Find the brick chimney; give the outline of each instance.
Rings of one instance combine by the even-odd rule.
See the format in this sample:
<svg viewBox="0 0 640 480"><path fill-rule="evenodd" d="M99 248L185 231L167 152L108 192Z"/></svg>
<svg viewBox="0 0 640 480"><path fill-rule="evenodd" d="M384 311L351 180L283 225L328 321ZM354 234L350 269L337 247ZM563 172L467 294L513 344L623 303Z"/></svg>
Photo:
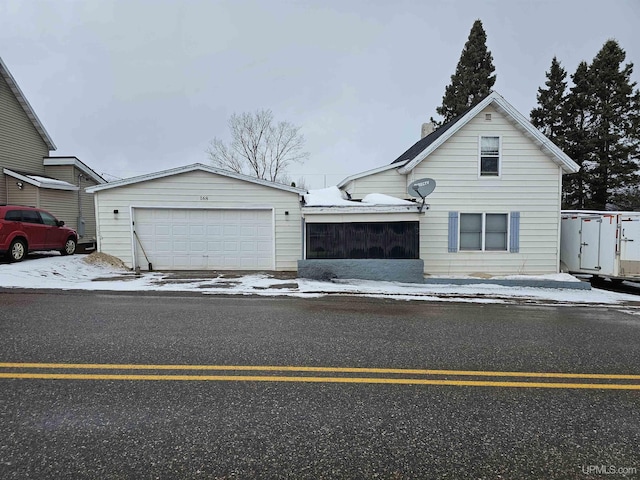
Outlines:
<svg viewBox="0 0 640 480"><path fill-rule="evenodd" d="M422 123L421 134L421 139L427 136L432 133L435 129L435 126L433 122Z"/></svg>

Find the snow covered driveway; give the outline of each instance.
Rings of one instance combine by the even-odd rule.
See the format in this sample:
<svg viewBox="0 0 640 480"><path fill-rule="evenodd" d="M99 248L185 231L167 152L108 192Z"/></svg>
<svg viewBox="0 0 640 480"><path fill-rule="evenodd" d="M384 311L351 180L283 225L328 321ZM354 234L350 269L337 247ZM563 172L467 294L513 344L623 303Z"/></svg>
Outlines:
<svg viewBox="0 0 640 480"><path fill-rule="evenodd" d="M104 291L139 291L194 292L207 294L317 297L327 295L351 295L408 300L441 301L488 303L508 303L523 302L573 304L624 304L640 309L640 297L596 289L586 290L511 287L487 284L480 285L412 284L358 280L337 280L326 282L298 278L290 279L280 279L269 273L256 273L240 275L207 272L176 276L166 272L144 272L138 276L128 270L110 265L86 263L86 254L67 257L53 255L39 258L30 258L20 263L10 264L6 263L0 264L0 288L52 289Z"/></svg>

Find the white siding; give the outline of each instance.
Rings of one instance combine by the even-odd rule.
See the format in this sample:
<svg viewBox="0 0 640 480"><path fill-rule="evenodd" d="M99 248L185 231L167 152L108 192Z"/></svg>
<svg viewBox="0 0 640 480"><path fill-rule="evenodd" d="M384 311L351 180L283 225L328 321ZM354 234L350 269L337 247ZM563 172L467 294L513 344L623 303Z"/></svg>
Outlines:
<svg viewBox="0 0 640 480"><path fill-rule="evenodd" d="M95 192L98 227L99 251L121 258L132 269L132 248L130 206L198 208L257 208L274 207L275 218L276 270L297 270L297 262L301 257L302 244L301 219L299 198L297 194L231 178L200 171L195 171L116 188ZM119 214L112 213L116 208ZM200 200L205 196L209 200Z"/></svg>
<svg viewBox="0 0 640 480"><path fill-rule="evenodd" d="M411 198L407 193L407 185L406 176L398 173L396 169L392 169L356 179L350 182L342 189L349 193L353 199L361 200L366 195L372 193L384 193L399 198Z"/></svg>
<svg viewBox="0 0 640 480"><path fill-rule="evenodd" d="M374 174L350 182L345 188L357 200L368 193L379 192L403 198L407 197L406 185L415 180L427 177L435 179L438 187L425 201L430 207L421 218L420 238L420 254L425 263L425 273L435 275L457 275L482 274L493 275L516 274L542 274L557 273L559 266L559 229L561 186L561 168L536 146L524 133L493 107L487 107L424 160L408 176L399 175L395 169ZM448 214L451 210L461 213L501 213L520 212L520 253L500 252L448 252ZM499 178L479 177L479 138L484 135L501 137L501 174ZM485 120L485 113L491 113L491 121Z"/></svg>
<svg viewBox="0 0 640 480"><path fill-rule="evenodd" d="M489 107L473 119L411 172L409 180L425 177L435 178L438 188L426 199L430 207L421 223L421 256L425 262L425 273L447 275L482 273L491 275L510 274L548 274L558 272L559 257L558 244L560 205L560 167L556 164L500 113ZM448 211L464 213L499 213L520 212L520 252L466 252L448 253ZM480 135L500 135L502 142L500 178L478 178L478 144ZM485 121L485 113L491 113L491 121Z"/></svg>

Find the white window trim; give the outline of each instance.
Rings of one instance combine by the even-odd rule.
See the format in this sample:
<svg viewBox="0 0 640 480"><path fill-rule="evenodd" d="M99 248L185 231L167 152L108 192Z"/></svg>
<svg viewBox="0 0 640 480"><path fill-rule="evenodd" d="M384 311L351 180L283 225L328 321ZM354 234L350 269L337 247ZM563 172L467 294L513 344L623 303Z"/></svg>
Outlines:
<svg viewBox="0 0 640 480"><path fill-rule="evenodd" d="M478 169L477 173L479 178L484 180L489 179L497 179L501 178L502 171L503 149L502 140L502 136L497 134L484 134L478 136L478 145L477 149L478 159ZM481 166L482 148L481 146L483 137L497 137L499 140L498 168L498 175L482 175Z"/></svg>
<svg viewBox="0 0 640 480"><path fill-rule="evenodd" d="M458 252L469 253L492 253L501 254L510 252L509 248L511 235L511 214L506 212L459 212L458 217ZM507 219L507 227L506 250L486 250L486 215L488 214L506 215ZM481 234L481 249L477 250L465 249L461 248L461 237L462 215L465 214L481 214L481 220L482 229Z"/></svg>

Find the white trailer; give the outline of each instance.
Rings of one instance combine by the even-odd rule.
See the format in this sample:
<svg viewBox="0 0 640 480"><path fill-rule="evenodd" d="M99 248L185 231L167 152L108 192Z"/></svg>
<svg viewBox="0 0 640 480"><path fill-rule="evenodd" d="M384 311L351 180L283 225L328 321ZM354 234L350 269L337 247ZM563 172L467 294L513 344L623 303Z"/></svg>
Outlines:
<svg viewBox="0 0 640 480"><path fill-rule="evenodd" d="M590 274L594 276L609 278L615 281L629 280L634 281L640 281L640 212L562 211L561 220L561 250L560 254L561 268L565 272Z"/></svg>

